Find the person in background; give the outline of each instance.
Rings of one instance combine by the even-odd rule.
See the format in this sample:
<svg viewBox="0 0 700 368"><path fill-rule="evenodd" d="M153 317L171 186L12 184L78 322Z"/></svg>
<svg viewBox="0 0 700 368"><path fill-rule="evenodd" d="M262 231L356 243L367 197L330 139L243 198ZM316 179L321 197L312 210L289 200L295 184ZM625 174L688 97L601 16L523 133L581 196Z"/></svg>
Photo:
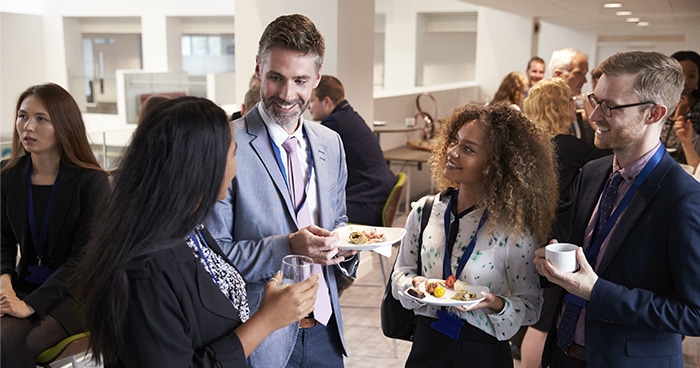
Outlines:
<svg viewBox="0 0 700 368"><path fill-rule="evenodd" d="M109 193L108 177L97 162L89 144L84 123L78 105L68 92L56 84L49 83L30 87L19 96L16 107L16 128L13 134L11 157L1 163L1 226L0 327L1 367L35 367L35 356L69 336L86 330L79 312L71 278L76 260L80 254L90 234L90 224L100 205ZM18 250L22 253L17 265Z"/></svg>
<svg viewBox="0 0 700 368"><path fill-rule="evenodd" d="M573 96L581 96L582 92L582 88L587 82L586 76L588 72L588 56L584 53L578 50L570 48L555 50L552 55L548 67L551 78L558 77L564 79L570 87ZM571 128L571 134L581 139L585 142L592 144L594 130L589 125L584 123L582 115L577 113L576 118L572 121Z"/></svg>
<svg viewBox="0 0 700 368"><path fill-rule="evenodd" d="M378 226L382 226L382 213L384 204L396 181L396 176L390 171L378 142L371 130L360 115L356 112L345 98L344 87L338 79L325 74L312 94L309 107L312 118L339 134L345 151L348 174L348 180L346 186L346 203L349 222L359 224Z"/></svg>
<svg viewBox="0 0 700 368"><path fill-rule="evenodd" d="M342 321L334 269L339 268L347 276L354 277L359 261L357 251L343 251L338 248L339 238L333 230L346 225L345 194L347 171L341 138L329 128L303 120L302 116L320 79L325 49L323 37L310 19L301 14L279 16L266 27L260 39L256 63L256 73L261 81L261 102L241 119L233 123L238 148L237 155L239 174L232 182L226 198L218 203L205 223L217 241L245 278L252 314L256 313L266 283L279 268L283 257L289 254L306 255L313 259L315 272L322 273L314 314L268 336L251 355L250 361L253 366L268 367L342 367L346 348L343 336Z"/></svg>
<svg viewBox="0 0 700 368"><path fill-rule="evenodd" d="M483 367L513 367L513 361L508 341L521 326L535 323L540 316L541 292L534 264L528 260L549 235L556 208L557 179L552 146L547 136L518 111L503 105L487 106L467 105L452 112L441 125L431 162L433 180L442 192L435 196L432 212L424 213L425 197L414 204L406 223L407 233L401 246L392 277L392 292L405 308L414 310L418 319L406 367L449 367L473 364ZM406 291L429 279L444 279L453 278L468 284L486 286L490 290L479 295L483 300L467 309L460 307L444 309L413 299ZM430 216L423 237L419 239L422 216ZM422 269L417 269L418 257L421 257Z"/></svg>
<svg viewBox="0 0 700 368"><path fill-rule="evenodd" d="M233 113L231 117L231 121L234 121L242 117L248 111L253 108L256 103L260 101L260 81L257 76L253 74L250 79L249 84L249 88L244 96L244 101L241 105L239 111Z"/></svg>
<svg viewBox="0 0 700 368"><path fill-rule="evenodd" d="M140 124L148 113L156 108L160 104L166 101L170 100L170 97L162 95L150 95L144 102L141 106L139 112L139 116L136 124Z"/></svg>
<svg viewBox="0 0 700 368"><path fill-rule="evenodd" d="M489 103L489 105L503 104L512 108L520 111L527 87L528 87L528 80L522 73L516 72L512 72L505 76L498 88L493 98Z"/></svg>
<svg viewBox="0 0 700 368"><path fill-rule="evenodd" d="M661 139L665 146L672 152L672 156L679 162L688 164L696 168L700 162L700 119L700 94L699 83L700 55L692 51L680 51L670 55L681 64L685 78L684 88L679 102L674 112L665 122L661 135Z"/></svg>
<svg viewBox="0 0 700 368"><path fill-rule="evenodd" d="M614 154L590 162L583 167L574 195L573 214L569 236L556 240L581 245L575 254L580 269L573 273L562 272L545 259L545 248L537 249L534 261L540 274L567 292L558 300L555 321L548 335L543 356L543 367L631 367L636 368L683 367L681 335L700 336L700 246L700 184L675 163L659 141L662 125L677 103L683 90L684 76L677 60L655 52L625 52L612 55L600 65L602 76L589 100L594 109L589 117L597 126L595 141L596 147L612 149Z"/></svg>
<svg viewBox="0 0 700 368"><path fill-rule="evenodd" d="M209 100L195 97L181 97L163 103L148 114L135 132L115 175L113 199L96 222L94 236L89 243L79 273L92 354L98 360L100 356L108 366L121 367L231 366L247 367L246 358L267 334L276 329L297 321L312 310L318 285L316 276L283 289L279 288L280 272L268 285L258 313L250 316L244 280L201 223L217 200L225 197L228 185L236 173L236 144L225 112Z"/></svg>
<svg viewBox="0 0 700 368"><path fill-rule="evenodd" d="M527 89L525 93L525 97L527 97L530 88L538 82L543 79L545 72L545 62L541 57L535 56L530 59L528 63L526 71L526 75L528 80L528 85Z"/></svg>
<svg viewBox="0 0 700 368"><path fill-rule="evenodd" d="M564 238L568 235L571 216L571 205L576 180L581 169L588 161L602 157L610 153L592 146L569 134L569 128L571 120L575 115L575 107L571 98L572 94L566 82L560 78L552 78L541 81L533 87L524 102L524 113L528 118L549 135L554 145L558 165L559 181L559 205L551 236L555 238ZM539 321L535 324L528 327L521 346L521 368L541 368L541 361L544 345L554 314L558 290L553 287L544 287L543 292L544 303Z"/></svg>

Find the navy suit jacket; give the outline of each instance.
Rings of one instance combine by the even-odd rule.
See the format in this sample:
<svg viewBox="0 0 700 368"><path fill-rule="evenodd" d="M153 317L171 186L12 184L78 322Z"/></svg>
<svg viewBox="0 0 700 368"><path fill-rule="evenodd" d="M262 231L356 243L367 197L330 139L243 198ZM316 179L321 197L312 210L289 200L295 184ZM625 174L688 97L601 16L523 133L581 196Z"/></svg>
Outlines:
<svg viewBox="0 0 700 368"><path fill-rule="evenodd" d="M665 151L662 159L643 184L621 216L610 238L596 272L600 278L595 285L586 308L585 331L586 367L631 367L638 368L683 367L681 335L700 335L700 184L676 163ZM575 198L572 225L569 242L583 244L584 233L612 167L612 155L588 163L583 169ZM556 333L549 333L543 366L547 366L548 349L556 349Z"/></svg>

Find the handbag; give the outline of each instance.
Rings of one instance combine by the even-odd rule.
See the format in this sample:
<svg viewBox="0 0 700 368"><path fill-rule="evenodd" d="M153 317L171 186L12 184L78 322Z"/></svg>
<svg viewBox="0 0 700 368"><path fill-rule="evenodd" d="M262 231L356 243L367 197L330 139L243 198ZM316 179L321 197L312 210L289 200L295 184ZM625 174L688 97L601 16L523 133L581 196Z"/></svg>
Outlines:
<svg viewBox="0 0 700 368"><path fill-rule="evenodd" d="M393 297L391 274L393 274L396 261L395 259L384 293L380 309L382 331L385 336L391 338L412 341L416 317L414 311L405 309L397 299ZM433 204L434 199L434 195L430 195L426 199L422 217L419 238L422 244L423 233L429 219ZM422 267L420 252L418 252L417 269L420 275ZM420 251L421 243L418 248Z"/></svg>

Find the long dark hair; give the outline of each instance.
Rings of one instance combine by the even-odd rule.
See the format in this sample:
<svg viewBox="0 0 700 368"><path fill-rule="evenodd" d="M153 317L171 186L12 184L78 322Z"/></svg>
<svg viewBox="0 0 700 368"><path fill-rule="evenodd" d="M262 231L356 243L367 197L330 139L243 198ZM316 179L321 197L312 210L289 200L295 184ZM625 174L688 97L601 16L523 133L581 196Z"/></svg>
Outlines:
<svg viewBox="0 0 700 368"><path fill-rule="evenodd" d="M136 130L114 177L113 196L107 209L96 222L93 239L89 242L79 273L85 309L86 325L91 334L91 349L97 360L100 355L108 362L117 360L124 346L129 298L129 286L126 268L130 261L144 257L166 244L165 240L184 237L209 213L217 199L222 183L232 136L226 113L212 102L203 98L183 97L165 102L147 114Z"/></svg>
<svg viewBox="0 0 700 368"><path fill-rule="evenodd" d="M54 129L54 135L62 161L77 167L102 171L91 149L88 139L85 126L80 109L71 94L60 86L53 83L30 86L18 98L15 111L15 121L22 103L28 96L34 96L46 109ZM13 129L12 148L11 156L8 163L3 167L2 171L8 170L17 164L21 158L27 154L22 143L17 129Z"/></svg>
<svg viewBox="0 0 700 368"><path fill-rule="evenodd" d="M672 54L671 57L675 59L680 62L687 60L693 62L700 70L700 55L693 51L679 51ZM692 96L696 98L700 98L700 88L695 88L692 93Z"/></svg>

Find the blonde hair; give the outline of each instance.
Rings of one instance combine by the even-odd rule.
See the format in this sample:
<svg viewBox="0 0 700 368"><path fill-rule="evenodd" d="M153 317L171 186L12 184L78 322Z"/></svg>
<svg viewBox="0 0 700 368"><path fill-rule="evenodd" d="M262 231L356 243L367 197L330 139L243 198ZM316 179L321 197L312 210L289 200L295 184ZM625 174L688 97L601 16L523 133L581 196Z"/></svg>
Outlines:
<svg viewBox="0 0 700 368"><path fill-rule="evenodd" d="M552 78L550 79L542 80L531 88L527 97L524 102L524 113L529 119L546 132L553 136L560 134L567 134L569 131L569 127L574 119L571 109L571 105L570 90L568 85L562 78Z"/></svg>
<svg viewBox="0 0 700 368"><path fill-rule="evenodd" d="M442 191L450 187L458 189L459 183L447 180L443 174L447 157L447 150L460 128L469 122L476 121L484 130L485 142L489 156L484 171L484 193L477 206L489 209L489 231L493 231L498 224L508 227L515 233L531 231L536 241L543 244L548 240L555 214L558 201L558 178L552 144L549 137L525 117L521 112L503 105L487 106L467 105L452 112L441 124L435 140L434 150L430 162L433 182L438 190Z"/></svg>

